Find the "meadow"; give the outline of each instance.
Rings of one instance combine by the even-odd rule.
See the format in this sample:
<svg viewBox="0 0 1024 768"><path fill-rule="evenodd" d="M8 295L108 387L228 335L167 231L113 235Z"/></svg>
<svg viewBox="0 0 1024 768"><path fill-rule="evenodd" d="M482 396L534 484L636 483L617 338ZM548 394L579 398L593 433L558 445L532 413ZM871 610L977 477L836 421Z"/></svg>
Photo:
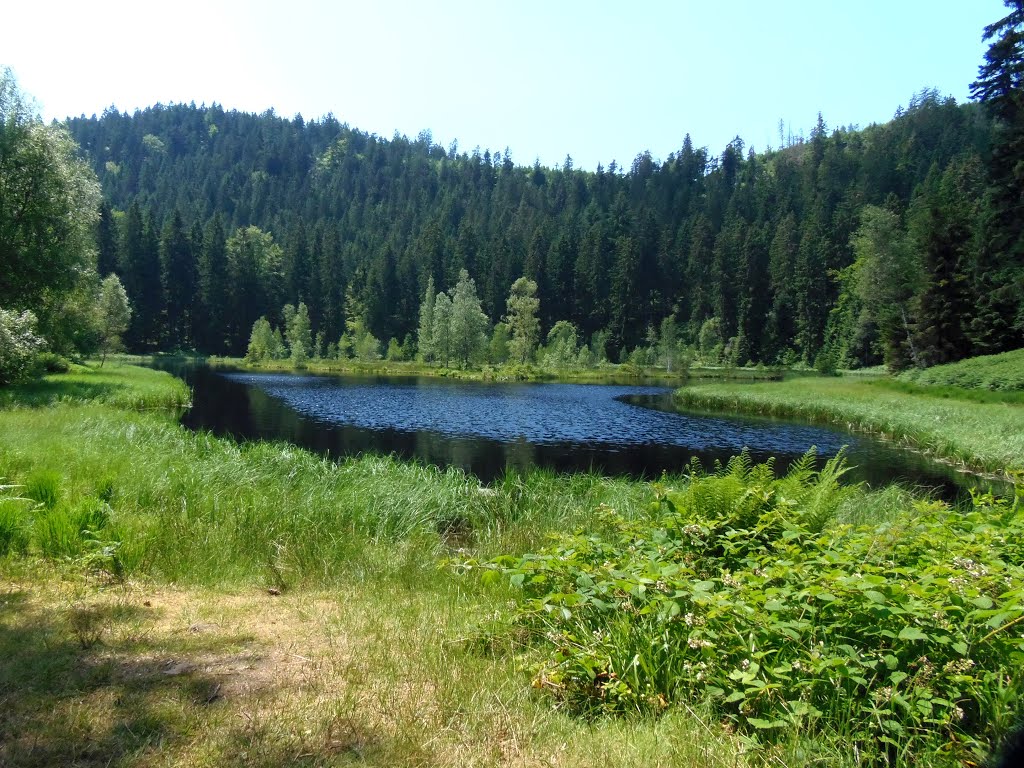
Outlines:
<svg viewBox="0 0 1024 768"><path fill-rule="evenodd" d="M742 458L717 474L695 466L655 484L591 475L511 474L486 487L464 473L368 455L334 462L279 442L242 444L181 428L176 416L188 390L167 374L108 363L3 391L0 425L0 762L10 765L471 765L874 765L915 760L927 764L979 763L1019 714L1024 606L1020 500L977 499L975 508L954 510L896 487L873 491L841 484L838 462L817 474L806 465L780 480Z"/></svg>

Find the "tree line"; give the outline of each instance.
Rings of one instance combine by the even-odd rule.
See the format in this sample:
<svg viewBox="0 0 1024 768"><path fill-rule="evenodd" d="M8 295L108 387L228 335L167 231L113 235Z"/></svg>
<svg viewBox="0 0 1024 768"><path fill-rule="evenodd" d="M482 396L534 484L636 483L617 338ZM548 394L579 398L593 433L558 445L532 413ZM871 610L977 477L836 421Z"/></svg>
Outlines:
<svg viewBox="0 0 1024 768"><path fill-rule="evenodd" d="M600 347L613 363L652 347L666 321L681 342L731 363L921 366L1024 345L1024 252L1022 229L1022 0L1006 0L1011 13L985 30L990 49L972 90L978 102L961 105L929 89L917 94L884 125L829 129L821 115L808 138L756 153L737 137L716 155L688 138L663 161L641 152L629 166L578 170L569 156L556 168L514 164L509 152L436 145L430 134L386 139L351 128L332 117L315 121L181 104L69 120L67 130L101 184L103 200L94 224L97 275L117 274L135 309L125 341L132 350L186 349L244 355L257 319L286 329L285 307L306 306L311 336L352 355L357 338L411 351L420 335L421 307L432 286L457 290L463 271L473 280L490 337L507 313L506 301L519 278L536 283L538 340L565 322L588 348Z"/></svg>

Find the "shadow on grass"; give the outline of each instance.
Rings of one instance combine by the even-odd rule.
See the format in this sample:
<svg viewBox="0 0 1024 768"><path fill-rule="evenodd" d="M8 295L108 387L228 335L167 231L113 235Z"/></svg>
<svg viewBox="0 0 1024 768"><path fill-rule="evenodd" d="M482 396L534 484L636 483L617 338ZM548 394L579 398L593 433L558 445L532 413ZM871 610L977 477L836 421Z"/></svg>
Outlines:
<svg viewBox="0 0 1024 768"><path fill-rule="evenodd" d="M47 587L40 598L30 589L0 593L0 766L16 768L69 765L92 767L149 764L155 759L166 765L311 766L350 760L361 762L381 752L382 738L343 716L327 711L323 720L311 721L289 709L301 703L299 680L278 670L272 650L258 645L254 636L220 629L215 623L177 627L159 620L164 610L138 598L108 593L61 601ZM278 693L290 704L279 704Z"/></svg>
<svg viewBox="0 0 1024 768"><path fill-rule="evenodd" d="M23 592L4 595L0 605L0 764L12 766L105 765L119 762L123 757L172 742L181 725L160 702L168 697L179 699L195 695L189 688L197 683L149 673L153 660L142 662L125 657L100 644L100 631L114 623L131 621L140 609L124 606L58 611L38 609Z"/></svg>
<svg viewBox="0 0 1024 768"><path fill-rule="evenodd" d="M156 750L165 751L189 740L220 699L221 676L204 671L201 665L187 662L192 655L223 655L228 647L238 648L238 637L190 638L186 653L172 635L167 642L153 641L145 629L150 608L122 603L64 608L35 605L26 591L0 595L0 766L49 766L58 765L99 766L131 764Z"/></svg>

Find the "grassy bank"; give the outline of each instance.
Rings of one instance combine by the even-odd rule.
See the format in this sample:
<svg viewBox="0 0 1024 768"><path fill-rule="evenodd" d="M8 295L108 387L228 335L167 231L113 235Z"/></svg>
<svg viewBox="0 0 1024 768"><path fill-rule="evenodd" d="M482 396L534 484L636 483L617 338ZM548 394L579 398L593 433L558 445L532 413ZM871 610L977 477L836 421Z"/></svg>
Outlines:
<svg viewBox="0 0 1024 768"><path fill-rule="evenodd" d="M899 488L873 492L835 486L810 473L776 487L763 471L749 469L695 491L688 477L666 478L663 487L591 475L557 476L540 470L482 487L472 476L367 455L336 463L284 444L240 444L178 427L175 410L130 410L132 402L175 404L183 388L171 378L124 367L116 400L104 387L73 397L32 397L33 387L8 392L0 413L0 483L15 486L0 490L0 763L7 765L373 765L744 766L788 764L870 765L886 758L888 747L865 730L860 705L893 680L880 677L861 690L856 667L822 667L805 685L812 708L786 707L778 683L754 672L761 694L742 688L744 703L695 684L690 642L717 642L715 675L727 676L747 658L769 671L767 655L832 664L858 636L870 661L919 664L923 655L976 665L1013 694L1020 680L1011 674L1021 589L1019 548L1005 553L993 543L1012 523L920 542L908 520L947 513L942 505L920 506ZM934 557L878 566L887 586L843 593L836 614L809 629L766 599L783 600L802 616L813 580L841 567L825 543L845 537L874 551L937 552L987 566L1007 595L963 594L994 601L984 631L938 600L953 593L935 581L927 600L912 605L917 577L936 578ZM979 673L961 698L931 705L945 718L940 725L892 715L893 725L915 729L913 755L947 763L986 751L1015 712L1013 702L974 694L994 684ZM906 645L863 628L902 632L898 611L911 607L917 629L936 636L933 613L947 610L977 647ZM983 703L987 729L951 721L970 695ZM721 640L694 631L684 617L700 613ZM598 583L608 592L586 605L571 602ZM674 509L687 511L680 532L666 524ZM841 559L853 568L869 561L855 552ZM896 618L883 626L872 605ZM843 532L864 524L866 540ZM66 379L71 392L84 371ZM843 740L856 732L856 752ZM58 376L44 386L60 391Z"/></svg>
<svg viewBox="0 0 1024 768"><path fill-rule="evenodd" d="M676 398L680 406L686 408L804 419L876 434L940 459L947 460L974 470L996 474L1024 471L1024 407L1012 402L972 402L967 395L960 397L948 389L931 390L924 387L894 384L888 379L862 379L823 377L794 379L776 383L734 384L722 383L689 385L677 391Z"/></svg>
<svg viewBox="0 0 1024 768"><path fill-rule="evenodd" d="M352 360L311 360L302 367L303 372L319 374L341 374L432 377L479 381L553 381L579 383L634 383L638 381L677 385L691 379L750 381L772 381L782 379L785 373L782 369L768 368L701 367L697 366L683 367L671 372L659 367L642 367L629 364L605 364L592 368L550 370L530 365L485 366L481 368L450 368L414 361L390 361L360 362ZM211 366L256 371L279 372L295 372L295 368L289 360L270 360L251 365L244 358L212 357L204 360Z"/></svg>
<svg viewBox="0 0 1024 768"><path fill-rule="evenodd" d="M48 375L41 379L9 387L0 387L0 408L25 407L39 407L62 403L82 403L101 404L124 409L177 409L187 406L191 400L191 394L183 382L166 373L110 360L101 368L96 362L85 365L73 365L68 373Z"/></svg>

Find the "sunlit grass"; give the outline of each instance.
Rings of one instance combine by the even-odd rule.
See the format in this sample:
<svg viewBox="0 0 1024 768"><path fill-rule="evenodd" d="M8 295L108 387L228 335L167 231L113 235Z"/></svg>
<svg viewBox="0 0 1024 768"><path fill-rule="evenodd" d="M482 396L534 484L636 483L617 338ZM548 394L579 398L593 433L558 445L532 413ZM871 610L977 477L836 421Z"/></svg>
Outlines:
<svg viewBox="0 0 1024 768"><path fill-rule="evenodd" d="M960 463L972 468L995 473L1024 470L1024 407L1006 402L982 403L934 395L939 393L900 391L886 383L844 378L801 378L781 382L748 384L695 384L676 391L677 401L682 407L805 419L833 424L856 431L871 432L938 458Z"/></svg>
<svg viewBox="0 0 1024 768"><path fill-rule="evenodd" d="M483 629L508 622L515 593L506 583L485 583L457 564L542 551L556 534L606 535L610 520L647 520L655 497L649 484L588 474L561 476L543 470L511 475L486 486L464 473L370 455L335 462L283 443L239 443L178 427L172 411L138 411L132 403L170 401L182 386L156 372L108 367L69 374L124 388L93 387L64 398L29 389L5 390L6 408L0 410L0 486L10 486L0 494L0 570L0 763L7 765L375 765L744 766L764 763L862 765L871 757L852 753L839 737L821 739L794 729L765 753L723 725L706 701L682 699L664 712L580 719L529 687L535 661L516 639L502 646ZM869 525L896 519L914 504L907 491L891 487L877 492L844 491L835 522ZM799 388L833 380L814 379L736 389ZM51 387L68 395L72 379L59 379ZM904 394L873 388L875 395L906 399ZM680 489L688 482L681 476L665 480Z"/></svg>
<svg viewBox="0 0 1024 768"><path fill-rule="evenodd" d="M339 583L333 590L301 590L274 597L261 590L215 591L133 582L101 590L68 571L23 569L0 597L0 763L6 766L83 765L247 766L398 765L463 766L744 766L741 743L703 713L680 711L667 717L585 722L553 709L533 695L515 658L483 654L467 641L477 615L488 610L491 598L467 591L451 577L429 589L410 589L388 578Z"/></svg>
<svg viewBox="0 0 1024 768"><path fill-rule="evenodd" d="M112 361L101 367L96 363L72 366L70 372L48 375L42 379L0 389L0 408L45 406L57 403L101 403L119 408L138 409L179 409L191 403L191 394L186 384L167 373L147 368L120 364Z"/></svg>
<svg viewBox="0 0 1024 768"><path fill-rule="evenodd" d="M530 547L558 526L580 524L600 502L625 508L641 504L647 488L635 482L583 474L564 479L544 470L510 476L487 489L466 473L366 455L338 463L282 443L237 444L205 433L194 434L165 419L98 406L61 405L44 409L15 409L0 414L0 476L27 486L45 479L48 492L61 499L54 510L30 512L35 530L61 515L74 517L89 499L104 501L110 509L102 537L121 542L119 556L127 568L182 582L209 583L278 579L324 585L365 568L365 541L393 541L393 567L416 572L434 567L420 555L468 546L486 550Z"/></svg>

